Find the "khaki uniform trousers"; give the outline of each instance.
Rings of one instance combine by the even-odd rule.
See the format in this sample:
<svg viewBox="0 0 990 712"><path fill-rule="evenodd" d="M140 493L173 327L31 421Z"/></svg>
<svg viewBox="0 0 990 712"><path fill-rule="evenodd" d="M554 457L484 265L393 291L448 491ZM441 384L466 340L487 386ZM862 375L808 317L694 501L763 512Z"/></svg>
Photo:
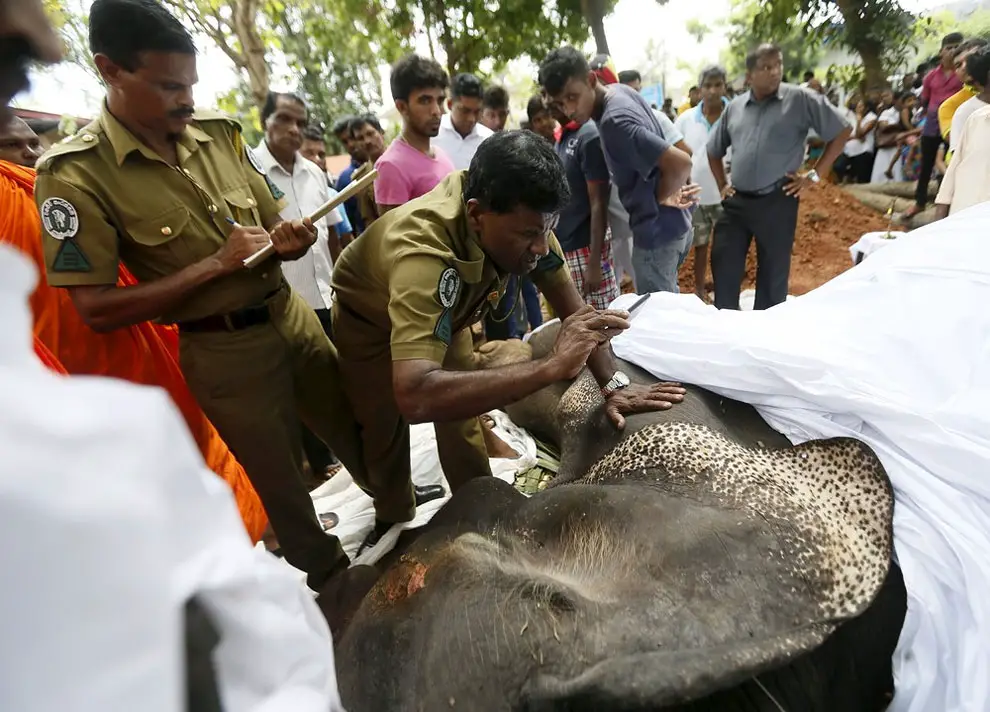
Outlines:
<svg viewBox="0 0 990 712"><path fill-rule="evenodd" d="M333 332L340 359L340 368L344 389L350 401L360 429L365 470L364 478L354 477L355 481L374 500L377 520L389 523L412 521L416 510L411 473L409 424L399 411L393 389L391 352L388 348L370 358L363 345L355 347L362 337L355 335L369 332L369 325L335 301L333 308ZM464 420L434 423L441 467L453 492L474 477L492 475L480 419L475 417ZM455 334L445 356L443 367L449 370L470 370L474 369L472 337L469 329L463 329Z"/></svg>
<svg viewBox="0 0 990 712"><path fill-rule="evenodd" d="M345 555L337 538L324 533L304 482L300 420L334 451L347 468L360 472L360 441L353 415L342 391L336 352L313 310L285 285L267 301L272 319L267 323L232 332L180 332L180 365L189 386L203 410L242 465L263 503L287 562L307 573L309 586L316 590Z"/></svg>

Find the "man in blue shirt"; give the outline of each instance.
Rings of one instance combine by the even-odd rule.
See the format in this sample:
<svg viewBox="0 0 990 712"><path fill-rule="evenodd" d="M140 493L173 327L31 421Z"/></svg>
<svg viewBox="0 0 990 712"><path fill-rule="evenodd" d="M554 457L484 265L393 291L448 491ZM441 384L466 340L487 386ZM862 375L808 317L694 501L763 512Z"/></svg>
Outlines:
<svg viewBox="0 0 990 712"><path fill-rule="evenodd" d="M338 120L333 126L332 131L351 156L351 161L348 167L343 170L338 178L335 188L340 193L351 181L354 171L367 161L361 142L352 141L351 124L357 117L353 116L347 116ZM365 226L358 207L357 198L353 197L345 202L345 212L356 236L364 231Z"/></svg>
<svg viewBox="0 0 990 712"><path fill-rule="evenodd" d="M692 244L691 208L695 205L698 187L688 184L692 166L691 157L668 140L650 106L634 89L622 84L603 86L592 71L583 55L572 47L564 47L550 53L540 66L539 81L554 107L570 120L582 124L593 119L597 124L606 161L623 205L629 214L633 240L633 265L638 290L642 293L657 291L678 292L677 271Z"/></svg>

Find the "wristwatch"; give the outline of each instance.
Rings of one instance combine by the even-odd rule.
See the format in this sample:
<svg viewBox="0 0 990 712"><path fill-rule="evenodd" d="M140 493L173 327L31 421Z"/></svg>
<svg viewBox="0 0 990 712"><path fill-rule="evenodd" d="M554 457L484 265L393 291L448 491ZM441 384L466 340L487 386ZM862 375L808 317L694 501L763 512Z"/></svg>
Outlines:
<svg viewBox="0 0 990 712"><path fill-rule="evenodd" d="M602 388L602 393L606 398L616 391L617 391L630 385L630 379L624 372L616 370L609 382Z"/></svg>
<svg viewBox="0 0 990 712"><path fill-rule="evenodd" d="M806 173L804 177L808 179L815 184L820 184L821 178L817 171L818 170L813 169Z"/></svg>

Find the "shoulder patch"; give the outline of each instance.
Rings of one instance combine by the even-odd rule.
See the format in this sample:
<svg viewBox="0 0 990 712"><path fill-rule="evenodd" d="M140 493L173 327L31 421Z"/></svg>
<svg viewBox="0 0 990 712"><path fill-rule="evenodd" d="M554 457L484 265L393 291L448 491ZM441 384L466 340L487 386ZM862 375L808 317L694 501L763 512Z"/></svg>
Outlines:
<svg viewBox="0 0 990 712"><path fill-rule="evenodd" d="M532 271L535 274L540 274L554 271L563 265L563 261L561 258L555 251L551 250L548 254L540 258Z"/></svg>
<svg viewBox="0 0 990 712"><path fill-rule="evenodd" d="M52 266L53 272L90 272L92 269L91 265L83 251L78 245L75 240L68 239L63 241L59 248Z"/></svg>
<svg viewBox="0 0 990 712"><path fill-rule="evenodd" d="M437 321L434 334L439 340L449 346L452 340L452 318L450 309L444 309Z"/></svg>
<svg viewBox="0 0 990 712"><path fill-rule="evenodd" d="M79 229L79 218L77 209L68 201L62 198L53 197L45 200L42 205L40 212L43 225L48 234L55 239L62 241L75 237Z"/></svg>
<svg viewBox="0 0 990 712"><path fill-rule="evenodd" d="M460 291L461 281L460 277L456 269L449 267L442 272L438 282L438 299L443 307L447 309L451 308L455 303Z"/></svg>
<svg viewBox="0 0 990 712"><path fill-rule="evenodd" d="M285 194L267 175L263 175L272 197L276 200L281 200Z"/></svg>
<svg viewBox="0 0 990 712"><path fill-rule="evenodd" d="M244 150L246 154L248 161L255 170L261 175L265 176L266 172L263 168L258 158L252 149L248 146L244 146Z"/></svg>

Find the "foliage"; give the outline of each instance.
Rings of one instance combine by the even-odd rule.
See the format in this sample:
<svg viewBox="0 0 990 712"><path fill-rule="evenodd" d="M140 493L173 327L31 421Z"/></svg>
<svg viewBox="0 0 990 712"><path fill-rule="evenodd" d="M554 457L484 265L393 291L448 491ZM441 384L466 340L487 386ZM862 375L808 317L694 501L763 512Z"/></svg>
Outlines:
<svg viewBox="0 0 990 712"><path fill-rule="evenodd" d="M241 124L245 143L251 146L257 146L263 138L263 133L260 120L260 109L251 98L251 92L242 78L236 86L232 88L225 94L218 97L216 101L218 110L237 118Z"/></svg>
<svg viewBox="0 0 990 712"><path fill-rule="evenodd" d="M990 39L990 9L981 8L974 11L964 18L959 18L953 13L949 11L941 11L933 13L925 18L927 22L924 33L916 32L917 54L914 60L915 64L938 54L942 37L950 32L957 31L962 32L965 37L985 37Z"/></svg>
<svg viewBox="0 0 990 712"><path fill-rule="evenodd" d="M581 12L582 0L559 0L555 5L539 0L505 0L499 3L488 0L460 0L453 2L442 0L392 0L395 5L387 20L391 32L398 37L410 37L417 28L423 28L434 56L441 50L446 59L446 70L452 75L460 72L485 73L518 57L528 57L538 62L551 50L566 42L583 43L588 37L589 29Z"/></svg>
<svg viewBox="0 0 990 712"><path fill-rule="evenodd" d="M66 61L79 67L98 82L102 81L89 50L88 35L88 15L84 10L79 0L44 0L43 8L63 40Z"/></svg>
<svg viewBox="0 0 990 712"><path fill-rule="evenodd" d="M700 44L711 31L711 29L703 22L697 18L690 18L685 24L685 30L690 35Z"/></svg>
<svg viewBox="0 0 990 712"><path fill-rule="evenodd" d="M733 0L727 24L728 47L722 53L721 60L726 68L731 83L746 74L745 57L752 49L764 42L776 42L782 49L785 73L789 76L800 75L804 70L814 68L819 62L822 52L820 44L810 41L805 26L795 18L790 18L772 29L759 19L761 8L760 0Z"/></svg>

